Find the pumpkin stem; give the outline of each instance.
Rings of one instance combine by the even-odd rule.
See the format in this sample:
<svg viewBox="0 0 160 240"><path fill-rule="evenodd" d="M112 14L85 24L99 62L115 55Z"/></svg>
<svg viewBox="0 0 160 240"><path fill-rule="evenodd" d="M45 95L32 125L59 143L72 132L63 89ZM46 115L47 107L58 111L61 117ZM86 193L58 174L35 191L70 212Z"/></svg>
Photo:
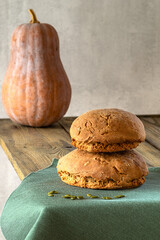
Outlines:
<svg viewBox="0 0 160 240"><path fill-rule="evenodd" d="M40 23L37 19L36 15L32 9L30 9L28 10L31 16L31 19L29 23Z"/></svg>

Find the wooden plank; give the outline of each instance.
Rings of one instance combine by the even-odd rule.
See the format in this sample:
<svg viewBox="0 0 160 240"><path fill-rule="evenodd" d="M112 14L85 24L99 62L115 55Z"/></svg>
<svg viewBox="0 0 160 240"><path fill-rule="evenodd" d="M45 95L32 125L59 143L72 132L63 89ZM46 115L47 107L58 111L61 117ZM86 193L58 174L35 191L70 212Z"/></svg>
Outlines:
<svg viewBox="0 0 160 240"><path fill-rule="evenodd" d="M46 167L51 164L53 158L58 158L66 154L73 149L72 145L70 143L70 137L68 133L61 127L59 123L57 123L50 127L46 128L34 128L17 125L13 123L8 119L0 119L0 143L2 146L12 164L21 180L30 173Z"/></svg>
<svg viewBox="0 0 160 240"><path fill-rule="evenodd" d="M160 115L155 115L151 116L138 116L142 121L145 120L147 122L151 123L155 126L156 126L160 127Z"/></svg>
<svg viewBox="0 0 160 240"><path fill-rule="evenodd" d="M66 118L62 118L59 122L62 127L70 134L70 127L72 123L76 118L77 117L64 117Z"/></svg>
<svg viewBox="0 0 160 240"><path fill-rule="evenodd" d="M142 118L141 119L144 125L146 132L146 141L156 148L160 150L160 120L158 123L158 118L159 117L155 118L144 117Z"/></svg>
<svg viewBox="0 0 160 240"><path fill-rule="evenodd" d="M62 119L57 123L50 127L44 128L34 128L17 125L12 122L8 119L0 119L0 143L2 146L20 178L21 180L30 173L46 167L51 164L53 158L58 158L66 154L75 148L70 144L71 141L69 133L70 127L75 117L68 117ZM148 116L146 117L142 116L144 117L140 117L144 124L146 129L147 135L147 140L145 143L141 143L136 150L138 152L146 159L148 166L152 166L156 167L160 166L160 125L160 116L152 117Z"/></svg>
<svg viewBox="0 0 160 240"><path fill-rule="evenodd" d="M160 151L153 146L147 142L145 142L141 143L136 149L133 149L145 158L143 159L145 159L148 166L149 167L160 167Z"/></svg>

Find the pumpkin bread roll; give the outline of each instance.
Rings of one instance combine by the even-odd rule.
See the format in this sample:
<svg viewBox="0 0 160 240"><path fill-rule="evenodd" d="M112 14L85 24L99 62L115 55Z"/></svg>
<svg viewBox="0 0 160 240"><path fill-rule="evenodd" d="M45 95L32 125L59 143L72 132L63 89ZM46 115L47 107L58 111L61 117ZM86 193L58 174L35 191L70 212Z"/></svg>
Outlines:
<svg viewBox="0 0 160 240"><path fill-rule="evenodd" d="M148 173L148 169L146 164L143 158L137 153L132 150L116 153L92 153L76 149L61 158L58 163L57 168L58 173L62 181L70 185L86 188L99 189L117 189L132 188L137 187L141 185L145 182L145 177Z"/></svg>
<svg viewBox="0 0 160 240"><path fill-rule="evenodd" d="M139 118L135 115L126 111L118 109L99 109L97 110L93 110L83 114L74 120L72 124L70 129L70 133L72 140L72 145L79 149L84 150L90 152L114 152L127 150L135 148L142 142L145 140L145 132L143 124Z"/></svg>

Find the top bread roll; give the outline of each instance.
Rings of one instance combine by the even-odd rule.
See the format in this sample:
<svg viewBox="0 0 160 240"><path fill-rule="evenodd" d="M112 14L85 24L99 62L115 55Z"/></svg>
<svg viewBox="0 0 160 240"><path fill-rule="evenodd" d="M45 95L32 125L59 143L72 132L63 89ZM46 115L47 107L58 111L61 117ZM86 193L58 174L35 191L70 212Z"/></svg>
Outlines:
<svg viewBox="0 0 160 240"><path fill-rule="evenodd" d="M72 124L70 129L70 133L72 140L72 145L78 148L78 149L85 150L89 152L114 152L127 150L135 148L142 142L145 140L145 132L143 124L139 118L135 115L126 111L119 109L97 109L99 110L94 110L87 112L76 118Z"/></svg>

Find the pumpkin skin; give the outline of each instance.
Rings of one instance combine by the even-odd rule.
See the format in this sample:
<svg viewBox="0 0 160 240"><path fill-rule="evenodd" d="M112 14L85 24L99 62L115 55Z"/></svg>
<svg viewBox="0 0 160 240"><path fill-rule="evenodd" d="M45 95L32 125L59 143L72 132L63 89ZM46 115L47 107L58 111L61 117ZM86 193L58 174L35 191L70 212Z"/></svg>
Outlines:
<svg viewBox="0 0 160 240"><path fill-rule="evenodd" d="M23 24L17 27L13 33L11 40L11 53L9 65L2 85L2 101L5 109L10 118L15 122L21 124L35 127L48 126L62 118L69 106L71 97L71 87L60 58L59 49L59 41L57 32L50 24L42 24L37 21L34 23Z"/></svg>

